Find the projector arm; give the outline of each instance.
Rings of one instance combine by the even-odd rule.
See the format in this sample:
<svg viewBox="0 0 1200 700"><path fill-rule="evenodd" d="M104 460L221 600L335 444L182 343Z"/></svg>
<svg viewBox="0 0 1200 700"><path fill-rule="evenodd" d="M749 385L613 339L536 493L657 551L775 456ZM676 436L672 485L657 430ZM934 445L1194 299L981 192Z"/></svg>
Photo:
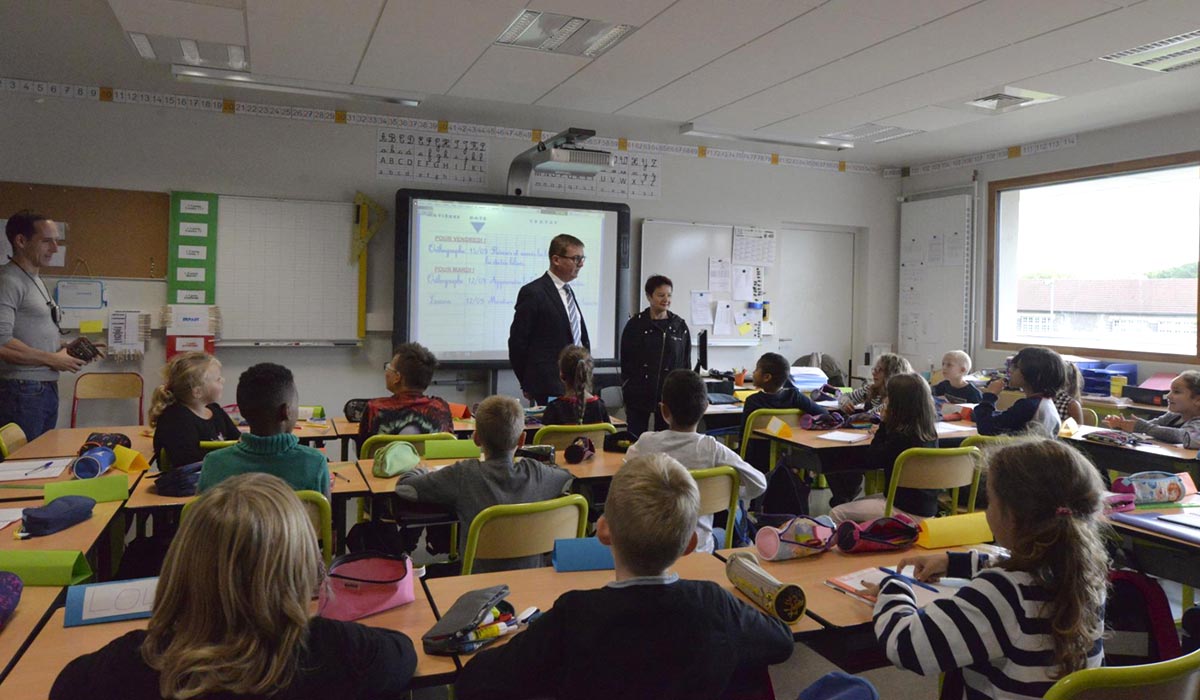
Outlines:
<svg viewBox="0 0 1200 700"><path fill-rule="evenodd" d="M507 193L516 197L528 193L532 172L539 164L547 160L547 154L549 150L565 146L573 146L586 140L596 134L594 130L571 127L548 139L539 142L529 149L515 157L510 165L507 181Z"/></svg>

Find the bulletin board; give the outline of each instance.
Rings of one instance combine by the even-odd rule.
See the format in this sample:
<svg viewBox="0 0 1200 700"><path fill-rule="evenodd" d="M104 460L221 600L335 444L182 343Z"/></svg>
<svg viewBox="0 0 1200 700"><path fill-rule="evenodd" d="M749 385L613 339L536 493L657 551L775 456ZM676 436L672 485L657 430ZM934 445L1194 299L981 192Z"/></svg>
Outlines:
<svg viewBox="0 0 1200 700"><path fill-rule="evenodd" d="M923 370L932 364L939 365L944 352L959 349L970 352L971 322L971 287L970 266L972 238L972 201L970 195L964 194L903 202L901 206L899 289L899 352L915 367Z"/></svg>
<svg viewBox="0 0 1200 700"><path fill-rule="evenodd" d="M0 182L0 218L6 218L14 212L29 209L68 226L63 244L66 250L62 267L45 267L43 273L52 276L60 275L152 279L164 279L167 271L167 246L170 199L168 193L7 182Z"/></svg>

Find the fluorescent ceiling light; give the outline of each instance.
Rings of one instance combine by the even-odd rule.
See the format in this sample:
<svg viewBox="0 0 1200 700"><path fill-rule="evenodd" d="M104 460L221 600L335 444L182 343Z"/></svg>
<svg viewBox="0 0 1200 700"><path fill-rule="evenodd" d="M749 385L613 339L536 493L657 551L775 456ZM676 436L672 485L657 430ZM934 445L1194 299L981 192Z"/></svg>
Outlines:
<svg viewBox="0 0 1200 700"><path fill-rule="evenodd" d="M633 25L619 24L612 27L596 39L584 50L583 55L590 58L595 58L606 51L618 42L628 33L634 29Z"/></svg>
<svg viewBox="0 0 1200 700"><path fill-rule="evenodd" d="M513 44L534 22L538 20L541 14L540 12L529 10L524 10L505 30L496 41L496 43L507 44Z"/></svg>
<svg viewBox="0 0 1200 700"><path fill-rule="evenodd" d="M549 51L553 51L559 47L587 23L587 19L573 17L565 24L556 30L538 46L540 50Z"/></svg>
<svg viewBox="0 0 1200 700"><path fill-rule="evenodd" d="M246 70L247 66L244 48L238 45L228 45L227 49L230 67L234 70Z"/></svg>
<svg viewBox="0 0 1200 700"><path fill-rule="evenodd" d="M1144 69L1167 73L1200 66L1200 29L1100 57L1103 60Z"/></svg>
<svg viewBox="0 0 1200 700"><path fill-rule="evenodd" d="M561 14L525 9L513 20L495 41L496 45L595 58L612 47L637 28L631 25L617 24L601 20L584 18L568 14Z"/></svg>
<svg viewBox="0 0 1200 700"><path fill-rule="evenodd" d="M410 93L316 81L301 80L270 76L262 76L244 72L179 65L172 65L172 74L178 81L245 88L276 92L338 98L368 99L413 107L420 106L420 97Z"/></svg>
<svg viewBox="0 0 1200 700"><path fill-rule="evenodd" d="M189 39L179 39L179 43L185 60L189 63L194 64L199 64L201 60L199 48L195 40Z"/></svg>
<svg viewBox="0 0 1200 700"><path fill-rule="evenodd" d="M826 138L807 139L799 138L776 137L704 127L699 127L693 123L683 123L680 128L680 135L760 143L837 151L854 148L854 144L850 142Z"/></svg>
<svg viewBox="0 0 1200 700"><path fill-rule="evenodd" d="M129 37L142 58L152 61L156 59L156 55L148 37L144 34L140 33L130 32Z"/></svg>

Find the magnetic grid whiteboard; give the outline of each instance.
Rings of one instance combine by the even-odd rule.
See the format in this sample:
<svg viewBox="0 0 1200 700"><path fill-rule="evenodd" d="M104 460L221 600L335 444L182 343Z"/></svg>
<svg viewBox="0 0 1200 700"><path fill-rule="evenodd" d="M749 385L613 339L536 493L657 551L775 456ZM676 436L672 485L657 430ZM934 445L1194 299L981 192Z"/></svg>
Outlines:
<svg viewBox="0 0 1200 700"><path fill-rule="evenodd" d="M931 364L937 368L945 351L962 349L970 353L971 309L970 289L971 223L971 196L964 194L905 202L901 206L899 288L899 352L916 368L922 371Z"/></svg>
<svg viewBox="0 0 1200 700"><path fill-rule="evenodd" d="M218 205L216 299L222 314L222 342L271 341L281 343L358 342L358 266L349 259L355 212L354 204L220 196Z"/></svg>

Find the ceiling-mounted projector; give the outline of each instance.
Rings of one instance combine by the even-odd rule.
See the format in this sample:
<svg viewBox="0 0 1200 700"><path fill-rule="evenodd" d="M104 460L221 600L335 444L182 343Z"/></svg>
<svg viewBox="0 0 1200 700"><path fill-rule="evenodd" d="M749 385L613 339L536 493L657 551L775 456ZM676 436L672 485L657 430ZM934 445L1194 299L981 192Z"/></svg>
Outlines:
<svg viewBox="0 0 1200 700"><path fill-rule="evenodd" d="M510 166L507 184L508 194L518 196L527 193L532 172L538 170L565 173L582 177L593 177L601 171L612 166L612 154L606 151L582 148L578 144L595 135L594 130L576 128L572 127L541 142L515 157Z"/></svg>

